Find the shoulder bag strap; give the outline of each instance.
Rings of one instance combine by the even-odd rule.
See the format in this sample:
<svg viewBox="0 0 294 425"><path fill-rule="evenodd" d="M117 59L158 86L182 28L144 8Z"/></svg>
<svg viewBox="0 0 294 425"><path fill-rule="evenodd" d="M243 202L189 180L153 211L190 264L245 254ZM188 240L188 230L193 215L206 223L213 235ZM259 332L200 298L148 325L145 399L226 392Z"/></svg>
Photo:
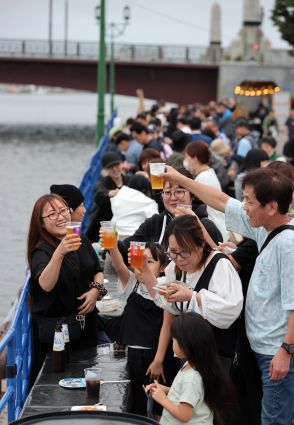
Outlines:
<svg viewBox="0 0 294 425"><path fill-rule="evenodd" d="M194 290L198 292L202 289L208 289L209 283L216 266L216 265L220 259L224 258L229 261L228 257L224 254L220 253L217 254L216 253L205 268L198 281L194 289Z"/></svg>
<svg viewBox="0 0 294 425"><path fill-rule="evenodd" d="M278 227L271 232L270 232L262 246L259 252L259 256L264 249L269 243L273 238L281 232L288 229L290 230L294 230L294 226L292 225L283 225Z"/></svg>
<svg viewBox="0 0 294 425"><path fill-rule="evenodd" d="M183 313L184 309L184 304L181 300L180 302L175 302L175 306L177 310L181 313ZM180 280L180 278L182 282L186 283L186 277L187 273L186 272L182 272L180 277L179 274L176 274L176 280ZM187 309L189 307L189 303L191 303L188 301L187 305Z"/></svg>
<svg viewBox="0 0 294 425"><path fill-rule="evenodd" d="M137 292L139 285L139 281L137 280L132 292Z"/></svg>

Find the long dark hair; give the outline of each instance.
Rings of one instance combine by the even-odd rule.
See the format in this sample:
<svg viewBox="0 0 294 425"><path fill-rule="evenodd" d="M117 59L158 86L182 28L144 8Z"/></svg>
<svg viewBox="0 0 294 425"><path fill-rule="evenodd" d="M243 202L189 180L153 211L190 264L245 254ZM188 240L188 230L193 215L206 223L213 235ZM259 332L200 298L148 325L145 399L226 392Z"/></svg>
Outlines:
<svg viewBox="0 0 294 425"><path fill-rule="evenodd" d="M169 224L166 231L165 237L165 241L166 249L168 249L169 236L173 235L177 242L183 250L191 251L195 251L199 248L203 247L203 255L202 259L199 264L199 268L200 267L205 264L207 258L211 252L211 248L205 241L202 230L196 217L197 216L185 215L174 218ZM177 265L176 267L176 273L180 272L179 271Z"/></svg>
<svg viewBox="0 0 294 425"><path fill-rule="evenodd" d="M32 257L32 253L35 247L42 242L47 243L54 248L56 248L58 244L54 236L49 233L43 226L43 221L42 216L44 207L48 202L54 209L55 207L53 202L57 200L64 204L65 208L69 206L63 198L56 194L47 194L40 197L36 202L33 209L30 221L28 236L27 241L27 259L29 267L31 268Z"/></svg>
<svg viewBox="0 0 294 425"><path fill-rule="evenodd" d="M229 380L223 369L217 354L217 349L213 333L209 324L199 313L187 312L176 317L171 326L171 336L176 339L180 349L183 351L187 360L192 368L198 371L202 378L204 389L204 401L213 412L216 422L222 424L226 415L232 410L234 397L232 385Z"/></svg>

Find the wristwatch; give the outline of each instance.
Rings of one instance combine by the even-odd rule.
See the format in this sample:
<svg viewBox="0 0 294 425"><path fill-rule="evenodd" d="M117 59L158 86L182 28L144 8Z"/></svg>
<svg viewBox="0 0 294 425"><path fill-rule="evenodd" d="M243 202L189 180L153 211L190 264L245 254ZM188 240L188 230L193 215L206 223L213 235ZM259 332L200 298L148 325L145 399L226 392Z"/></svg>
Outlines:
<svg viewBox="0 0 294 425"><path fill-rule="evenodd" d="M294 344L290 344L283 342L281 346L284 349L290 354L294 354Z"/></svg>

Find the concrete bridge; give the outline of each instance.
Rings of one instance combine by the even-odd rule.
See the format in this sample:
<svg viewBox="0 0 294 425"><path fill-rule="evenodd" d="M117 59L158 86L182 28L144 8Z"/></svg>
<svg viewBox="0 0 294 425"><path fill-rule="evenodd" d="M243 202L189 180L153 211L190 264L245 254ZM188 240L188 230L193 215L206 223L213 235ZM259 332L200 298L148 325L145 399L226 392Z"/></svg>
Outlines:
<svg viewBox="0 0 294 425"><path fill-rule="evenodd" d="M167 46L116 44L115 49L116 73L116 94L135 96L136 88L143 88L145 93L146 97L184 104L196 102L204 103L217 98L217 87L219 68L217 64L209 63L205 58L206 48L197 46ZM56 41L52 42L33 40L0 40L0 83L27 84L43 85L82 90L96 91L98 43L84 42L70 42ZM106 88L108 88L109 64L110 48L106 46L107 71L106 76Z"/></svg>

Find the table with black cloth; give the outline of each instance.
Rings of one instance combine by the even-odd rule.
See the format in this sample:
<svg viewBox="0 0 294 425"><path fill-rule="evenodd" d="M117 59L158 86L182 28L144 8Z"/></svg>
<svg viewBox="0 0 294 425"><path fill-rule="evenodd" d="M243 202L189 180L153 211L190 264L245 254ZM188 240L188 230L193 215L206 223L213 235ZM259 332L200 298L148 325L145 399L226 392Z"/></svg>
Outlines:
<svg viewBox="0 0 294 425"><path fill-rule="evenodd" d="M85 388L79 389L67 389L63 388L59 385L59 381L64 378L84 378L84 369L95 365L102 368L102 381L117 381L128 380L127 361L126 357L120 358L114 357L108 346L98 346L81 349L72 350L70 353L70 362L66 364L65 372L59 373L52 372L52 362L51 353L47 356L38 378L29 395L23 410L22 417L25 417L37 414L61 411L69 411L73 405L91 405L97 403L98 401L88 397ZM128 412L131 400L130 384L128 382L112 383L101 383L99 402L106 405L107 411L118 412Z"/></svg>

